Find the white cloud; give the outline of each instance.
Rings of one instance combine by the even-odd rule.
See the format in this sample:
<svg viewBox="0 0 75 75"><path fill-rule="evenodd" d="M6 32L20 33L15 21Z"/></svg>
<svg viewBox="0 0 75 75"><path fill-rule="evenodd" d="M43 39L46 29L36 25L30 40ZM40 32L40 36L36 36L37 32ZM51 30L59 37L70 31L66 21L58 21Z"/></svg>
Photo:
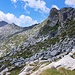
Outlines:
<svg viewBox="0 0 75 75"><path fill-rule="evenodd" d="M65 4L72 6L74 6L75 8L75 0L65 0Z"/></svg>
<svg viewBox="0 0 75 75"><path fill-rule="evenodd" d="M31 17L23 15L20 15L18 19L15 15L14 15L10 13L5 14L4 12L0 11L0 21L5 21L9 23L14 23L21 26L24 26L22 25L27 26L37 23L37 20L33 20Z"/></svg>
<svg viewBox="0 0 75 75"><path fill-rule="evenodd" d="M16 3L18 1L16 0L11 0L11 2Z"/></svg>
<svg viewBox="0 0 75 75"><path fill-rule="evenodd" d="M58 6L56 5L52 5L52 8L55 8L59 10Z"/></svg>
<svg viewBox="0 0 75 75"><path fill-rule="evenodd" d="M46 2L45 2L42 0L23 0L21 1L25 2L24 10L25 8L25 11L27 7L34 8L35 11L40 11L45 13L49 13L50 9L47 7L46 6Z"/></svg>

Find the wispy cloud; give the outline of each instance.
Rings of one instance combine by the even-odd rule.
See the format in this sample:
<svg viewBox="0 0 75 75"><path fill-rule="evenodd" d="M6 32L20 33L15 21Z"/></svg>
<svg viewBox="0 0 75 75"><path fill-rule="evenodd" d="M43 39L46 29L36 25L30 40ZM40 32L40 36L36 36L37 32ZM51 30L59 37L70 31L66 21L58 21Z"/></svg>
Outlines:
<svg viewBox="0 0 75 75"><path fill-rule="evenodd" d="M59 10L59 7L56 5L52 5L52 8L55 8Z"/></svg>
<svg viewBox="0 0 75 75"><path fill-rule="evenodd" d="M11 0L11 2L15 3L19 0Z"/></svg>
<svg viewBox="0 0 75 75"><path fill-rule="evenodd" d="M46 2L43 0L22 0L25 4L24 9L26 10L27 7L33 8L35 11L40 11L45 13L49 13L50 9L46 6Z"/></svg>
<svg viewBox="0 0 75 75"><path fill-rule="evenodd" d="M75 0L65 0L65 4L70 6L74 6L75 8Z"/></svg>
<svg viewBox="0 0 75 75"><path fill-rule="evenodd" d="M27 26L37 23L37 20L33 20L30 16L21 15L17 18L14 14L9 13L5 14L4 12L0 11L0 21L5 21L9 23L14 23L21 26L24 26L22 25Z"/></svg>

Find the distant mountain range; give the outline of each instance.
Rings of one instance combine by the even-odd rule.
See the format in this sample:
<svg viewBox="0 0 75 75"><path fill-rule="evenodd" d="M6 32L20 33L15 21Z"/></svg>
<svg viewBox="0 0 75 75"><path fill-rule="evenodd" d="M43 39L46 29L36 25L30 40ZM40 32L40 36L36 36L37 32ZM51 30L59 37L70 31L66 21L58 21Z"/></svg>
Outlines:
<svg viewBox="0 0 75 75"><path fill-rule="evenodd" d="M7 23L8 25L8 23L4 21L0 21L0 27L5 26Z"/></svg>
<svg viewBox="0 0 75 75"><path fill-rule="evenodd" d="M37 24L27 27L21 27L14 24L15 23L10 24L4 21L0 21L0 37L1 37L4 37L1 39L2 38L0 38L1 40L3 39L6 39L6 37L10 37L14 35L22 32L32 28L36 25L39 25Z"/></svg>

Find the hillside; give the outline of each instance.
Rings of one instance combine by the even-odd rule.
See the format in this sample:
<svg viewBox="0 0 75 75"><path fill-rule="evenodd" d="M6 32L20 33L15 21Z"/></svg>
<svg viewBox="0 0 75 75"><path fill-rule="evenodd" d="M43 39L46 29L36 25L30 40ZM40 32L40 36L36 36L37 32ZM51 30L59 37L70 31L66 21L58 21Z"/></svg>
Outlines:
<svg viewBox="0 0 75 75"><path fill-rule="evenodd" d="M6 55L6 53L10 51L10 48L11 50L14 46L15 47L25 40L29 35L30 37L31 32L30 34L30 29L34 28L32 27L39 25L37 24L27 27L20 27L14 24L15 23L9 24L4 21L3 21L1 22L0 23L2 26L0 28L0 53L1 51L0 57Z"/></svg>
<svg viewBox="0 0 75 75"><path fill-rule="evenodd" d="M50 70L54 70L52 71L59 74L60 75L61 75L65 74L58 71L57 72L58 67L61 68L63 67L63 70L67 72L69 71L67 70L71 70L71 66L68 66L69 64L66 67L59 63L60 64L55 67L55 65L52 67L51 66L51 64L53 61L56 62L64 59L66 60L65 56L72 52L72 50L75 50L75 13L75 8L69 7L65 7L57 11L57 9L56 8L52 8L49 15L47 19L41 23L28 28L24 28L16 26L14 27L13 23L12 25L10 25L8 24L0 27L0 31L1 29L6 31L5 35L2 31L0 35L5 38L4 41L0 41L2 42L1 47L7 51L4 55L1 56L4 56L0 58L0 67L1 74L3 73L8 74L6 73L10 73L10 75L39 75L43 75L42 71L37 74L37 71L42 70L41 68L43 68L43 70L44 72L48 71L51 68L53 68ZM74 51L72 55L69 58L74 60L75 62L74 53L75 55ZM74 72L72 71L73 74L71 74L71 71L69 75L74 75L75 71ZM47 67L47 69L48 70L44 69L44 68ZM74 66L72 70L74 70L75 68ZM8 30L10 31L7 32L7 30ZM55 74L53 75L57 75L57 74ZM5 70L4 72L2 71ZM65 63L67 63L66 61ZM67 75L66 73L65 75Z"/></svg>

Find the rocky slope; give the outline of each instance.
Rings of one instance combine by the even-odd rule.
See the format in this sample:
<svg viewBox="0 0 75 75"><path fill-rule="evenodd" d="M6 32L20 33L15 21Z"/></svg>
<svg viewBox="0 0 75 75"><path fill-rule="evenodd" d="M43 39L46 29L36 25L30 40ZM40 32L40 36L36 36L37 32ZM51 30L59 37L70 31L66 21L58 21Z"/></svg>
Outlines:
<svg viewBox="0 0 75 75"><path fill-rule="evenodd" d="M29 37L32 32L30 34L30 29L34 28L32 27L39 25L37 24L27 27L20 27L14 24L15 23L9 24L7 22L3 21L1 21L0 24L1 25L0 30L0 57L5 55L6 53L10 51L11 48L15 47L22 42L27 38Z"/></svg>
<svg viewBox="0 0 75 75"><path fill-rule="evenodd" d="M59 10L58 10L54 8L52 8L49 15L47 19L41 23L37 25L35 25L29 28L25 28L28 29L26 31L24 27L23 29L22 27L20 32L20 30L15 34L7 38L8 39L1 44L3 44L2 47L5 45L9 49L5 56L0 58L0 65L1 69L0 67L1 74L6 73L4 74L10 73L10 75L17 75L22 72L25 74L24 75L25 75L30 74L28 75L32 74L33 75L34 72L40 68L40 66L44 65L45 62L45 66L49 64L54 61L56 61L62 58L66 55L70 53L74 48L75 50L75 9L70 7L66 7L64 8L63 8ZM2 27L7 26L9 25L5 25ZM17 28L15 32L18 31ZM20 74L22 75L23 75L23 74ZM25 70L25 73L24 72Z"/></svg>

